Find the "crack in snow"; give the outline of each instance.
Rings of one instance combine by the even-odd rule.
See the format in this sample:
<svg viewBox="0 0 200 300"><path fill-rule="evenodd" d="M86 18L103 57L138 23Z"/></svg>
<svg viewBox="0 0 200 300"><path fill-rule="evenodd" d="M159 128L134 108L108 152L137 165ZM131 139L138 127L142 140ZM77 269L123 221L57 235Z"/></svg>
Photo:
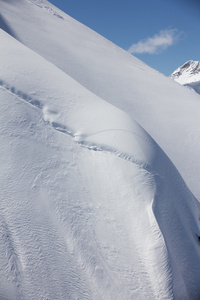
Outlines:
<svg viewBox="0 0 200 300"><path fill-rule="evenodd" d="M97 143L90 142L86 140L88 138L92 136L100 134L106 132L110 132L114 131L119 132L119 131L123 132L127 132L132 134L138 137L148 143L149 141L137 133L129 130L121 129L109 129L103 130L89 134L85 135L81 135L76 133L73 133L72 130L68 129L67 126L58 122L52 121L45 117L45 105L39 100L17 89L13 86L9 85L2 80L0 80L0 87L6 90L10 93L34 107L38 108L42 112L43 118L46 123L50 124L52 128L64 134L66 134L74 138L74 141L82 147L89 149L87 150L99 151L107 153L111 153L123 159L135 164L139 167L156 176L160 176L149 164L137 159L133 156L124 152L118 150L118 149L104 145L103 146ZM59 114L54 110L48 110L52 114Z"/></svg>

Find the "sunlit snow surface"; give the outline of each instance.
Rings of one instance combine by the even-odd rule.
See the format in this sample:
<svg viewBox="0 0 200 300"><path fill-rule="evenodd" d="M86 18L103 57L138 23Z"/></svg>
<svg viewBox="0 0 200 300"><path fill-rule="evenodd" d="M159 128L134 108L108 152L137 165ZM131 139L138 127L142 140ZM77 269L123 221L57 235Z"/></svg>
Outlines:
<svg viewBox="0 0 200 300"><path fill-rule="evenodd" d="M8 27L14 38L1 29L0 66L1 132L0 163L1 168L0 211L0 300L29 299L52 300L81 299L126 299L200 299L200 241L200 212L199 203L188 189L180 175L172 163L156 143L162 141L171 155L174 146L176 162L187 162L183 168L188 182L192 167L188 169L186 149L181 154L182 144L188 142L181 139L186 127L182 118L199 106L197 99L189 90L191 109L187 103L187 94L182 100L186 107L182 111L170 109L171 101L170 95L176 92L177 102L173 104L175 109L180 108L180 97L185 94L185 90L133 58L83 26L75 22L46 2L22 0L16 6L14 1L0 1L5 15L3 20L4 30ZM72 27L79 35L83 33L94 39L94 43L87 46L91 49L88 55L96 61L96 65L84 60L87 52L77 54L77 76L83 80L72 79L73 67L68 71L50 59L52 48L39 45L46 54L50 53L48 57L36 49L31 50L15 39L23 40L26 29L23 25L23 20L13 17L16 27L10 26L8 20L5 27L6 11L9 19L15 10L21 11L21 15L31 23L31 28L37 32L43 31L36 21L37 16L53 26L62 27L66 19L69 24L67 28L72 50L79 51L74 42L78 42L70 31ZM122 83L121 95L117 78L113 72L114 80L109 80L111 70L125 66L121 73L132 67L130 91L126 94L123 89L127 87L128 73ZM155 142L143 128L134 120L134 109L138 114L138 118L150 128L159 139ZM163 104L159 104L158 97L162 92L162 88L172 87L168 92L169 102L167 108L165 97ZM97 38L105 50L100 54L91 56ZM169 145L177 136L169 129L176 124L180 135L177 145ZM199 121L193 116L185 121L190 131ZM110 64L103 75L100 60L97 68L97 58L101 58L102 62ZM37 37L31 32L28 39L33 42ZM96 94L95 80L102 84ZM57 61L63 61L62 53L57 52ZM156 99L152 98L159 84L163 86L157 91ZM85 77L81 74L79 65L85 70ZM194 143L188 146L191 155ZM167 115L162 115L161 106ZM147 91L141 87L146 83ZM105 99L112 94L111 101ZM174 112L178 119L173 121ZM166 120L171 111L172 117ZM57 39L54 34L50 39ZM74 67L76 60L71 60ZM133 77L139 84L134 84ZM153 92L148 88L152 85ZM116 55L114 60L112 50ZM113 63L119 61L119 66ZM132 106L130 100L132 96L133 102ZM85 65L81 65L82 58ZM151 117L154 112L158 113Z"/></svg>
<svg viewBox="0 0 200 300"><path fill-rule="evenodd" d="M199 183L200 173L199 155L200 143L200 105L199 96L173 82L134 57L70 17L44 0L0 0L1 13L0 18L0 25L17 39L55 65L95 94L129 114L133 118L152 136L173 162L196 197L200 198L200 187Z"/></svg>
<svg viewBox="0 0 200 300"><path fill-rule="evenodd" d="M195 91L200 94L200 63L199 61L195 61L189 60L191 61L188 61L183 65L174 71L170 76L173 79L179 83L183 85L193 89Z"/></svg>

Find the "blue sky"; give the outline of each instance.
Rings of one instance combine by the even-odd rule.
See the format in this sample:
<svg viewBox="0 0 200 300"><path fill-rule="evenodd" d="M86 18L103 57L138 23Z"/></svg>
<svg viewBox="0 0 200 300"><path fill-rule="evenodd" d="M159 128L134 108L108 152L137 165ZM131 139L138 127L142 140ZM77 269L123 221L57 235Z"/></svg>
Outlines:
<svg viewBox="0 0 200 300"><path fill-rule="evenodd" d="M124 49L127 50L147 64L168 76L178 67L188 60L200 60L200 0L112 0L103 0L99 1L95 0L50 0L50 2L61 9L74 18L97 32Z"/></svg>

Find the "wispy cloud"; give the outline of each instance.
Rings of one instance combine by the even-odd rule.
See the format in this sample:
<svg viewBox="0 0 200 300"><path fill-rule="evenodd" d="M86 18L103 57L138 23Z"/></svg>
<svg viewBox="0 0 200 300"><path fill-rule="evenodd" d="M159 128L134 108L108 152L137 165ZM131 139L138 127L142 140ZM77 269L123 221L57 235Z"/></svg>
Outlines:
<svg viewBox="0 0 200 300"><path fill-rule="evenodd" d="M136 53L142 54L146 53L153 54L157 54L161 52L174 44L182 38L184 34L176 29L164 29L166 30L162 30L157 34L153 35L153 36L146 39L142 40L137 43L132 45L128 50L129 53L137 54Z"/></svg>

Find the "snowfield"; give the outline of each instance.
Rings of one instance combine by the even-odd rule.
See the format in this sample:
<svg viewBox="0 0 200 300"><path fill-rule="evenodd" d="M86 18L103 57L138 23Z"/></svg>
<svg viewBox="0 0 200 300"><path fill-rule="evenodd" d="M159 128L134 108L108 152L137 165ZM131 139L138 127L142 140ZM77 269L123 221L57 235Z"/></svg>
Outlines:
<svg viewBox="0 0 200 300"><path fill-rule="evenodd" d="M0 300L25 300L29 299L48 300L102 299L111 300L200 299L200 241L200 205L198 200L200 195L199 181L200 169L198 156L200 143L199 136L200 121L199 96L165 77L57 9L46 1L37 0L0 1L1 11L0 86L1 112L0 116L1 144L0 151L1 181L0 196Z"/></svg>
<svg viewBox="0 0 200 300"><path fill-rule="evenodd" d="M199 137L200 119L199 115L200 107L199 96L181 87L145 64L96 33L65 14L45 0L19 0L16 6L16 1L12 0L6 1L0 0L1 6L1 17L4 28L23 44L49 61L96 95L127 113L134 119L148 132L171 159L196 197L200 199L200 187L198 178L200 177L199 154L200 141Z"/></svg>

